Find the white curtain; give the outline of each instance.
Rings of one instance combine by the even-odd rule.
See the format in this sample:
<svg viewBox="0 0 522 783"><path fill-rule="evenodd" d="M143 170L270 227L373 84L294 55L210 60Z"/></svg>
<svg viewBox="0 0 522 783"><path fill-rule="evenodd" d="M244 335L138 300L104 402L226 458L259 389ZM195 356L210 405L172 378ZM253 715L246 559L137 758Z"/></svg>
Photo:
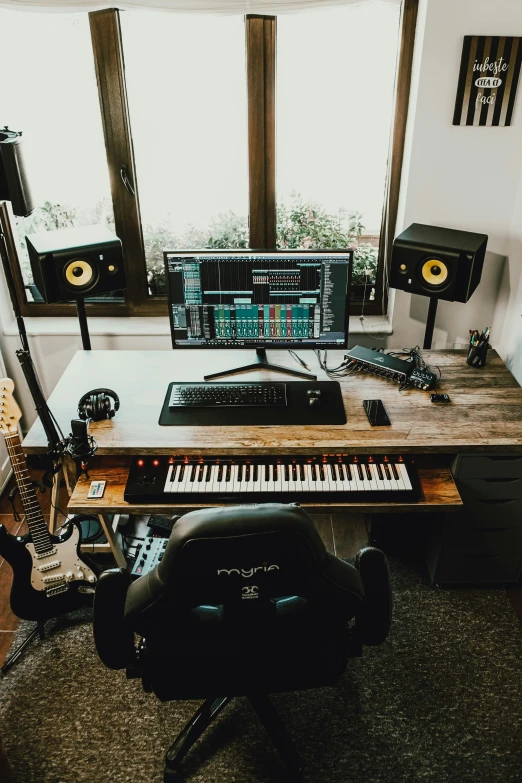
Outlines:
<svg viewBox="0 0 522 783"><path fill-rule="evenodd" d="M89 11L107 8L135 8L223 14L247 14L251 13L272 14L295 12L328 6L346 6L350 5L359 6L373 2L398 5L402 0L115 0L0 0L0 7L23 10L80 11Z"/></svg>

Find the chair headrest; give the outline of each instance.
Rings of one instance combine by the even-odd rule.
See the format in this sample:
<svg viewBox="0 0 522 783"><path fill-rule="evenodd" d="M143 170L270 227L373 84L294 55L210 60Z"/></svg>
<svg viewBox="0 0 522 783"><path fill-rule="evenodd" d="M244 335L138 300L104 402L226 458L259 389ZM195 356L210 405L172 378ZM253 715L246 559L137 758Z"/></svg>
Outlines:
<svg viewBox="0 0 522 783"><path fill-rule="evenodd" d="M267 504L202 509L185 514L174 526L163 558L158 567L158 575L162 582L168 583L174 571L173 566L189 543L193 549L197 542L210 541L215 557L216 570L225 569L246 572L259 567L260 563L237 561L233 557L247 557L251 552L259 558L262 554L275 556L284 554L284 542L299 537L311 556L319 566L326 557L326 549L309 516L296 504L267 503ZM264 567L269 569L271 565L278 566L275 561ZM222 563L219 559L220 555L226 558ZM203 547L197 547L201 554Z"/></svg>

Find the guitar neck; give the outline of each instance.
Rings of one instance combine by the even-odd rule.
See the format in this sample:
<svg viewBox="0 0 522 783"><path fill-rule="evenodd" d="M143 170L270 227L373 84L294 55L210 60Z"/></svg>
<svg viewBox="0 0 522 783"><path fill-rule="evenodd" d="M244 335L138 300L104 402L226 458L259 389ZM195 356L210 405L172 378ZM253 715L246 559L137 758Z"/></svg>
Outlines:
<svg viewBox="0 0 522 783"><path fill-rule="evenodd" d="M53 546L47 525L44 519L34 487L28 471L27 465L18 434L14 433L9 435L4 435L9 456L22 502L26 520L36 552L40 554L49 551Z"/></svg>

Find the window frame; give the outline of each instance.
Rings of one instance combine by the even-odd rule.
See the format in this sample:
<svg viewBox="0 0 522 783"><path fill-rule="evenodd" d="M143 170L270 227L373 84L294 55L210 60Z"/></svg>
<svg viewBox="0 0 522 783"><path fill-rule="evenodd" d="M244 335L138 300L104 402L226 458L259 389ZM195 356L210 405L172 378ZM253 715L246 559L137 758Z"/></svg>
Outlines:
<svg viewBox="0 0 522 783"><path fill-rule="evenodd" d="M139 201L139 188L135 162L127 94L120 13L118 8L89 12L89 19L116 230L122 244L127 284L124 303L107 301L86 304L87 316L150 316L167 315L166 297L148 295L147 273ZM255 249L274 249L276 242L276 73L277 16L245 15L246 72L247 86L250 248ZM351 315L386 314L389 292L385 285L390 259L386 249L393 241L396 223L408 108L416 24L419 0L402 0L396 80L395 108L392 122L391 155L388 165L388 196L383 209L374 301L351 302ZM16 238L10 234L7 243L8 256L22 316L70 316L76 313L75 303L51 304L28 302L18 256Z"/></svg>

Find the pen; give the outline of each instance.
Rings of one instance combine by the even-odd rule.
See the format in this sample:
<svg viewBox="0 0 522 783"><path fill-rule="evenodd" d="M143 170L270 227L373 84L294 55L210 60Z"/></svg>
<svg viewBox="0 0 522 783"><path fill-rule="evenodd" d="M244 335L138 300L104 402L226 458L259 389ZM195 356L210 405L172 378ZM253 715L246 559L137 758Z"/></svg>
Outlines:
<svg viewBox="0 0 522 783"><path fill-rule="evenodd" d="M310 369L306 363L293 351L291 350L288 352L303 366L306 370L310 371Z"/></svg>

